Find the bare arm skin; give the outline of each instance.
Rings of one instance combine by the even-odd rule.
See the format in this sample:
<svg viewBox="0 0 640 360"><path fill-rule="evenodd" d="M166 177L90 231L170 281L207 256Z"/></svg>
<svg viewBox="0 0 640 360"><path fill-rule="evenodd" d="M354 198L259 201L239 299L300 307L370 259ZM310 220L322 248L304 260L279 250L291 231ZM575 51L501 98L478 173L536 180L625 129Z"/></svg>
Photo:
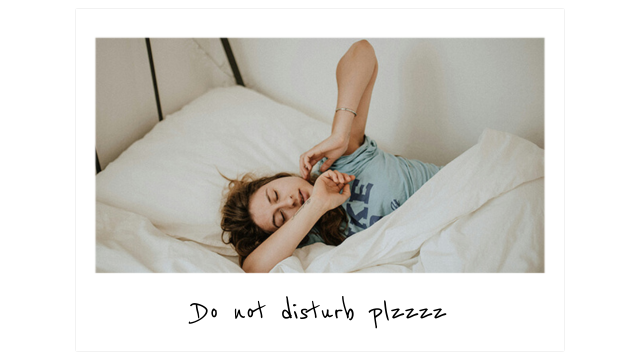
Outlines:
<svg viewBox="0 0 640 360"><path fill-rule="evenodd" d="M340 60L336 70L338 93L337 108L345 107L356 111L357 117L347 111L337 111L334 115L332 132L330 136L300 157L300 168L302 177L308 180L312 166L325 157L329 158L321 168L322 174L316 181L312 195L296 214L254 250L244 261L243 268L246 272L268 272L278 263L293 254L293 252L323 214L345 202L351 196L349 184L355 177L335 171L327 171L331 164L341 156L350 154L356 150L363 142L370 101L377 74L377 60L372 46L364 39L353 44Z"/></svg>
<svg viewBox="0 0 640 360"><path fill-rule="evenodd" d="M293 252L323 214L339 206L347 200L351 194L348 182L352 181L355 177L334 171L327 171L316 180L311 197L300 207L297 213L270 236L252 252L248 255L243 264L243 271L248 272L268 272L278 263L293 254Z"/></svg>
<svg viewBox="0 0 640 360"><path fill-rule="evenodd" d="M356 111L357 116L347 111L337 111L334 115L331 136L300 156L300 172L303 178L308 179L313 166L323 158L328 158L319 171L325 172L340 156L352 154L363 143L369 107L378 70L377 61L374 50L370 43L364 39L353 44L338 63L336 74L338 89L338 98L336 108L348 108Z"/></svg>

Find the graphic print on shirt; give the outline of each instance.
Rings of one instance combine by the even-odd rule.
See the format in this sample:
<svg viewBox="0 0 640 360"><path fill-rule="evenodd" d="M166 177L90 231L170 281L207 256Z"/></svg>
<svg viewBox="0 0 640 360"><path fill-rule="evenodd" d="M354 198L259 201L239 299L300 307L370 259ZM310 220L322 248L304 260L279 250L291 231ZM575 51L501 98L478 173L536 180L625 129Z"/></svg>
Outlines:
<svg viewBox="0 0 640 360"><path fill-rule="evenodd" d="M372 183L360 184L360 180L354 179L352 186L352 193L346 207L346 210L350 220L349 222L348 237L371 226L376 222L382 218L382 216L373 214L369 214L369 202L374 184Z"/></svg>

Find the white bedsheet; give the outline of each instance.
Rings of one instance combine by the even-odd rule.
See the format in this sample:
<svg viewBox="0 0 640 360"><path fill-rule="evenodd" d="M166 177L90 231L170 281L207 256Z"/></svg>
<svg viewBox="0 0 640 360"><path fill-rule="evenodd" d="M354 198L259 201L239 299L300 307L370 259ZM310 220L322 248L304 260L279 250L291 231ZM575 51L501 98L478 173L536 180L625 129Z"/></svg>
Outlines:
<svg viewBox="0 0 640 360"><path fill-rule="evenodd" d="M372 227L351 237L338 247L316 244L299 249L275 267L271 272L544 272L544 151L528 141L509 134L487 129L477 144L446 166L395 212L379 221ZM118 272L243 272L233 258L223 257L194 242L177 240L156 229L145 217L97 202L97 271Z"/></svg>
<svg viewBox="0 0 640 360"><path fill-rule="evenodd" d="M102 203L97 201L96 212L96 272L124 272L128 273L147 272L163 272L172 273L195 272L244 272L237 264L237 257L228 258L208 249L204 245L191 241L182 241L165 234L154 226L148 219L143 216Z"/></svg>
<svg viewBox="0 0 640 360"><path fill-rule="evenodd" d="M273 272L520 272L544 272L544 151L528 141L506 133L488 130L483 133L479 143L446 166L395 212L379 221L372 227L349 238L337 248L317 244L297 250L294 255L277 265Z"/></svg>

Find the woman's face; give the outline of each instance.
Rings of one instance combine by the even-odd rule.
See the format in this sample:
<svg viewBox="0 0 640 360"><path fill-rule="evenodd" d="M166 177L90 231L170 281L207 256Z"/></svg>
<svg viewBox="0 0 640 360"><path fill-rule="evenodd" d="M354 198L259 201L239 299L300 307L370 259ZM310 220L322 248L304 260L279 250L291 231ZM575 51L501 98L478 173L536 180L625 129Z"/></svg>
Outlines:
<svg viewBox="0 0 640 360"><path fill-rule="evenodd" d="M251 196L249 204L249 212L256 225L267 232L274 232L293 216L300 208L304 202L308 200L313 191L313 186L305 180L299 177L292 176L277 179L266 184L261 187Z"/></svg>

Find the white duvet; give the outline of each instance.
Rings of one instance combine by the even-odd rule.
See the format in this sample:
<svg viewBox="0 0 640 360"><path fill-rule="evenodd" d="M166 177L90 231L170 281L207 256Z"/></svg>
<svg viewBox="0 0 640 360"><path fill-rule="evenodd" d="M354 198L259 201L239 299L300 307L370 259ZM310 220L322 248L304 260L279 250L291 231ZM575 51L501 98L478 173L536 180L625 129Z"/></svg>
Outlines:
<svg viewBox="0 0 640 360"><path fill-rule="evenodd" d="M534 144L510 134L487 130L476 145L446 166L398 209L365 231L355 234L337 248L316 244L297 250L294 255L277 265L273 272L543 272L544 266L544 152Z"/></svg>
<svg viewBox="0 0 640 360"><path fill-rule="evenodd" d="M293 255L277 265L271 272L544 272L544 151L530 142L513 135L488 129L482 134L479 143L448 164L395 212L379 221L372 227L349 238L341 246L334 247L318 243L296 250ZM178 240L157 229L146 217L98 201L96 211L96 269L100 272L243 272L237 264L237 258L219 255L206 246L192 241Z"/></svg>

